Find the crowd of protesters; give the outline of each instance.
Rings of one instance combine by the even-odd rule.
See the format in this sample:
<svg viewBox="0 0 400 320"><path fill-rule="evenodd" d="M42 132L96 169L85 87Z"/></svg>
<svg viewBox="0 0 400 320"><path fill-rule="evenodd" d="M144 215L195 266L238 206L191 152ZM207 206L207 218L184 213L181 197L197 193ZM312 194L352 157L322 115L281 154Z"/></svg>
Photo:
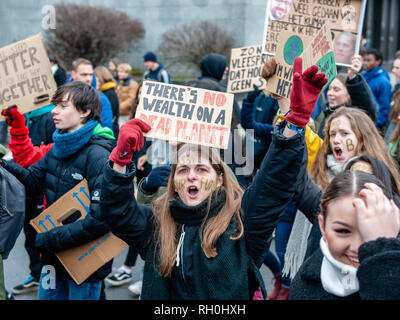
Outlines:
<svg viewBox="0 0 400 320"><path fill-rule="evenodd" d="M328 79L314 65L304 71L301 58L296 58L293 67L293 84L289 100L254 87L239 104L235 96L231 125L229 149L225 152L209 147L144 138L143 134L153 129L135 116L144 80L172 83L174 79L152 51L142 56L146 70L141 79L134 79L131 64L117 59L110 60L107 66L93 66L89 60L77 56L68 73L51 57L52 70L58 87L48 106L21 115L17 105L2 106L2 113L10 130L9 153L1 161L1 166L20 180L26 187L25 248L29 256L29 278L10 290L15 295L37 291L39 300L106 300L105 287L129 284L128 289L141 299L220 300L242 300L398 299L400 295L400 175L399 167L400 159L400 57L395 58L392 71L396 83L392 85L389 75L382 66L383 59L380 51L369 49L351 58L350 67L339 67L337 77L325 88ZM112 260L105 264L80 285L76 284L54 254L99 238L110 231L129 245L124 264L112 272ZM61 226L37 235L28 222L85 178L88 182L91 201L89 214L82 220L74 213ZM211 52L202 58L200 65L201 76L185 85L217 91L226 91L227 57ZM244 175L237 169L243 166L234 156L247 143L254 143L254 152L243 156L254 164L252 172ZM42 286L44 265L53 265L56 272L56 288ZM274 274L274 289L268 293L259 269L264 264ZM133 282L132 271L139 255L144 262L139 281ZM263 67L263 77L268 80L277 63L270 57ZM237 133L243 129L254 129L254 135ZM271 248L274 239L276 256Z"/></svg>

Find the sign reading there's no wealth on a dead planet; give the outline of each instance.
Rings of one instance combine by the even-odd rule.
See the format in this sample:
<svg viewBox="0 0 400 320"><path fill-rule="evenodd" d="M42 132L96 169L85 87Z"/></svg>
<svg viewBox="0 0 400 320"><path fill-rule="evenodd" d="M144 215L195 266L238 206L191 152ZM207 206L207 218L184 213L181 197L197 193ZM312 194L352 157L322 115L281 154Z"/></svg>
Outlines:
<svg viewBox="0 0 400 320"><path fill-rule="evenodd" d="M151 138L161 139L173 142L180 142L196 144L212 147L227 149L229 140L233 104L234 98L233 94L186 86L170 84L152 81L144 81L138 106L135 117L150 125L151 129L145 136Z"/></svg>

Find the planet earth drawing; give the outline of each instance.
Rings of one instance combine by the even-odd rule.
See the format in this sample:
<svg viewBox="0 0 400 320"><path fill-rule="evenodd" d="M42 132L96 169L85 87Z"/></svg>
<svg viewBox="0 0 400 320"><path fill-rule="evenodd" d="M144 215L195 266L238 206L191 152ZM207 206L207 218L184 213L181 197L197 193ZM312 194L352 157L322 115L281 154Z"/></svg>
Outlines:
<svg viewBox="0 0 400 320"><path fill-rule="evenodd" d="M287 41L284 47L284 52L283 50L284 58L285 62L290 65L293 65L295 58L301 55L303 51L303 43L300 37L295 35L292 35Z"/></svg>

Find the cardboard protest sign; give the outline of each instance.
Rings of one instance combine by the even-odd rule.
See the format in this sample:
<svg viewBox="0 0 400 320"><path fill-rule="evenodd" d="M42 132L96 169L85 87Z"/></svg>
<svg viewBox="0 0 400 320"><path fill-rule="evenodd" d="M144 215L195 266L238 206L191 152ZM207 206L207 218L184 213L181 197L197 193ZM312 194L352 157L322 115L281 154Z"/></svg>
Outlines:
<svg viewBox="0 0 400 320"><path fill-rule="evenodd" d="M233 104L234 99L233 94L180 85L176 85L152 81L144 81L140 99L136 114L136 118L140 119L150 125L151 129L145 136L169 141L190 143L219 148L226 149L228 145Z"/></svg>
<svg viewBox="0 0 400 320"><path fill-rule="evenodd" d="M264 89L266 85L266 81L262 78L261 74L263 66L268 56L262 53L262 45L257 46L251 46L231 49L231 53L227 91L231 93L238 93L252 91L255 85L260 89Z"/></svg>
<svg viewBox="0 0 400 320"><path fill-rule="evenodd" d="M16 104L22 114L50 104L51 98L57 88L51 69L50 62L43 44L41 33L0 48L0 106L3 107Z"/></svg>
<svg viewBox="0 0 400 320"><path fill-rule="evenodd" d="M98 239L74 248L69 249L55 254L75 282L79 285L97 270L127 247L126 243L109 232ZM81 213L81 219L83 219L89 211L90 199L87 182L88 181L84 180L70 190L34 219L29 222L38 233L47 232L55 227L62 226L62 222L77 211Z"/></svg>
<svg viewBox="0 0 400 320"><path fill-rule="evenodd" d="M293 69L293 64L296 57L301 56L305 48L307 48L312 39L309 37L299 36L287 31L284 31L279 34L278 48L275 56L276 64L275 74L268 79L266 90L277 95L290 99L290 91L292 87Z"/></svg>
<svg viewBox="0 0 400 320"><path fill-rule="evenodd" d="M314 1L306 0L267 0L263 38L263 52L273 56L277 51L278 40L280 32L285 31L302 36L314 37L314 36L328 20L333 34L335 59L337 64L347 66L351 65L351 56L359 53L360 42L365 11L366 4L366 0L318 0Z"/></svg>
<svg viewBox="0 0 400 320"><path fill-rule="evenodd" d="M301 56L303 60L303 71L313 65L317 65L319 69L318 72L323 72L328 79L327 84L323 87L323 91L337 75L337 68L335 63L335 59L333 50L332 35L329 25L329 22L322 27L305 50Z"/></svg>

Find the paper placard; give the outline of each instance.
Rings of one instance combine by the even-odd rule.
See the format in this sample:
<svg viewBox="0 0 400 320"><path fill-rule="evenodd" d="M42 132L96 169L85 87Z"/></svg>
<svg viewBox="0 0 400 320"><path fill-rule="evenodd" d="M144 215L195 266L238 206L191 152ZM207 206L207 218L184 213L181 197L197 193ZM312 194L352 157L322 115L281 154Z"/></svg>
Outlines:
<svg viewBox="0 0 400 320"><path fill-rule="evenodd" d="M57 253L56 255L73 280L79 285L105 264L127 247L125 242L109 232L101 237L86 244ZM66 193L38 216L29 222L38 233L47 232L56 227L62 226L62 222L78 210L81 214L80 219L83 219L89 211L90 199L87 181L84 180Z"/></svg>
<svg viewBox="0 0 400 320"><path fill-rule="evenodd" d="M262 42L263 52L268 54L273 55L277 52L279 34L283 31L289 32L302 36L314 37L324 24L329 21L333 36L335 59L337 64L347 66L351 65L351 56L359 53L360 42L365 12L366 0L326 0L322 1L300 0L267 0L264 23L264 30Z"/></svg>
<svg viewBox="0 0 400 320"><path fill-rule="evenodd" d="M50 104L51 99L57 88L51 69L50 62L42 40L41 33L0 48L0 106L3 107L15 104L21 113L25 113ZM4 117L0 117L0 121L4 120Z"/></svg>
<svg viewBox="0 0 400 320"><path fill-rule="evenodd" d="M251 46L231 49L231 54L228 80L227 87L227 92L234 93L248 92L254 90L254 85L263 90L266 86L266 82L261 75L263 66L267 58L267 55L262 53L262 45L258 46Z"/></svg>
<svg viewBox="0 0 400 320"><path fill-rule="evenodd" d="M152 81L144 81L139 103L135 117L144 121L152 128L145 136L151 138L155 138L169 141L189 143L225 149L228 147L234 97L233 94L185 86Z"/></svg>

